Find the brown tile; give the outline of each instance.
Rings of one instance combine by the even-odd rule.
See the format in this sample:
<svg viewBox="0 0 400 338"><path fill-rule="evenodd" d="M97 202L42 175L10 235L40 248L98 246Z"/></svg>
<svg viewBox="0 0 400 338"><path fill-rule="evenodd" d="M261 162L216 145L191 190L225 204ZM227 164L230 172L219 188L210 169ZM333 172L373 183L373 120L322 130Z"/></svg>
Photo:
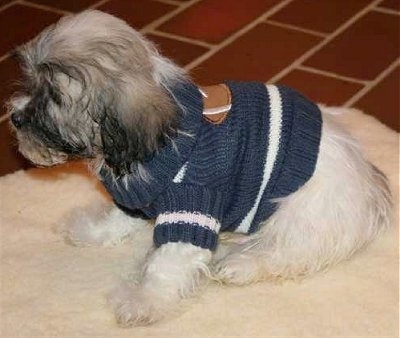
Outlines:
<svg viewBox="0 0 400 338"><path fill-rule="evenodd" d="M364 87L360 84L346 81L330 77L301 70L294 70L279 81L279 83L289 86L301 92L315 102L322 103L329 105L342 105L355 94Z"/></svg>
<svg viewBox="0 0 400 338"><path fill-rule="evenodd" d="M363 110L367 113L372 114L380 120L395 130L400 131L399 119L400 115L400 100L399 96L400 90L400 67L398 67L381 81L378 85L373 88L357 102L353 105Z"/></svg>
<svg viewBox="0 0 400 338"><path fill-rule="evenodd" d="M162 37L152 34L148 34L147 37L154 42L162 54L171 59L179 65L183 66L187 64L207 51L209 50L204 47L184 42L178 41L173 39Z"/></svg>
<svg viewBox="0 0 400 338"><path fill-rule="evenodd" d="M0 123L0 176L17 170L26 168L31 167L30 163L19 154L17 150L17 143L15 138L12 134L8 123L2 122L4 123Z"/></svg>
<svg viewBox="0 0 400 338"><path fill-rule="evenodd" d="M10 96L17 88L16 82L20 77L20 72L19 68L17 64L13 59L8 58L0 62L0 83L2 84L0 87L0 115L2 115L6 112L5 105L6 101Z"/></svg>
<svg viewBox="0 0 400 338"><path fill-rule="evenodd" d="M171 19L160 27L160 30L196 39L213 43L218 43L259 16L279 2L279 0L259 0L243 1L221 0L204 0L195 4Z"/></svg>
<svg viewBox="0 0 400 338"><path fill-rule="evenodd" d="M338 36L305 62L304 64L320 69L351 77L370 80L374 78L399 56L399 27L400 17L393 15L376 12L369 12Z"/></svg>
<svg viewBox="0 0 400 338"><path fill-rule="evenodd" d="M295 0L271 17L271 20L273 20L313 30L328 33L333 31L372 1L373 0L347 0L343 1L331 0L324 0L320 1L312 0Z"/></svg>
<svg viewBox="0 0 400 338"><path fill-rule="evenodd" d="M260 24L202 63L193 70L194 79L200 83L205 84L212 84L226 79L237 80L252 80L267 81L274 75L289 65L296 59L320 41L319 37L292 30L266 24Z"/></svg>
<svg viewBox="0 0 400 338"><path fill-rule="evenodd" d="M40 9L32 8L17 4L10 7L0 12L0 32L3 32L0 41L0 55L2 55L19 45L31 39L45 27L59 19L60 15L55 13L41 10Z"/></svg>
<svg viewBox="0 0 400 338"><path fill-rule="evenodd" d="M383 0L379 5L379 7L382 7L395 10L400 11L400 0Z"/></svg>
<svg viewBox="0 0 400 338"><path fill-rule="evenodd" d="M176 8L175 6L159 2L148 0L137 0L133 1L119 0L114 0L107 2L98 8L98 9L109 13L117 16L126 21L131 25L136 28L141 28L146 25Z"/></svg>
<svg viewBox="0 0 400 338"><path fill-rule="evenodd" d="M0 0L0 7L13 1L15 0Z"/></svg>
<svg viewBox="0 0 400 338"><path fill-rule="evenodd" d="M77 12L85 9L99 1L100 0L28 0L29 2L48 6L56 8L63 10Z"/></svg>

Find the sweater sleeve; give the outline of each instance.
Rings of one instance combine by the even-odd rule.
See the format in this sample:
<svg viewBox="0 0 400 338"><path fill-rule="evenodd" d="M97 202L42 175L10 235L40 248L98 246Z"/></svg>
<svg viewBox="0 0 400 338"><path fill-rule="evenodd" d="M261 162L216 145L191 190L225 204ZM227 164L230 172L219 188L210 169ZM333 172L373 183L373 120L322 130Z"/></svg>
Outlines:
<svg viewBox="0 0 400 338"><path fill-rule="evenodd" d="M154 232L154 242L157 247L169 242L186 242L205 249L215 250L217 244L218 234L221 226L222 204L222 197L220 192L208 189L202 186L181 184L175 184L164 192L157 202L159 213L156 222Z"/></svg>

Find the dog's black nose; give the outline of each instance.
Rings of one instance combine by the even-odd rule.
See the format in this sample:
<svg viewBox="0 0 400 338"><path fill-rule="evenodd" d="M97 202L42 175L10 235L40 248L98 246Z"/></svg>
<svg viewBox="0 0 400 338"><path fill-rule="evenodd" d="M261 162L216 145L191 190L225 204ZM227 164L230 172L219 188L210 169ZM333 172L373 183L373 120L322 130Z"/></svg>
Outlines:
<svg viewBox="0 0 400 338"><path fill-rule="evenodd" d="M16 112L11 115L11 121L14 126L18 129L22 127L26 120L23 114L21 113Z"/></svg>

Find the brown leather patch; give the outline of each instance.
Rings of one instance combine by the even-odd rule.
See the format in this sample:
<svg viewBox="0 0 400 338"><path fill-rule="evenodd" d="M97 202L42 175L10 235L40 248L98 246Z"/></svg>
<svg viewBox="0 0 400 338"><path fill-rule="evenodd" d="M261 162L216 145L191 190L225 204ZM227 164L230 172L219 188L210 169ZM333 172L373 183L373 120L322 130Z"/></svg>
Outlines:
<svg viewBox="0 0 400 338"><path fill-rule="evenodd" d="M222 112L224 113L220 113L211 115L203 115L203 118L207 121L213 124L221 124L226 118L228 114L228 112Z"/></svg>
<svg viewBox="0 0 400 338"><path fill-rule="evenodd" d="M203 98L203 105L204 109L203 116L205 120L213 124L221 124L226 118L230 110L227 110L211 114L207 114L207 110L210 111L210 109L217 109L231 104L231 94L229 88L224 84L220 84L216 85L208 86L199 88L208 96Z"/></svg>

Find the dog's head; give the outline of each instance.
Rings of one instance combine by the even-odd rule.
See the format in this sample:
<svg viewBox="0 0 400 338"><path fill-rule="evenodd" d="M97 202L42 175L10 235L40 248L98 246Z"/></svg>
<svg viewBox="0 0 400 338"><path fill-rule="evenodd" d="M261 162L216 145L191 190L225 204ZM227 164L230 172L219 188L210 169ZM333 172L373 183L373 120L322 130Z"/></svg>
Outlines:
<svg viewBox="0 0 400 338"><path fill-rule="evenodd" d="M156 150L161 143L174 132L178 113L175 104L168 93L168 87L185 77L183 71L172 63L158 54L153 45L124 22L110 15L97 11L86 11L79 14L63 18L56 24L49 27L34 39L17 50L25 76L21 93L13 96L9 103L12 123L17 134L20 152L37 165L48 166L64 162L72 157L100 159L104 163L117 175L129 172L130 163L140 161Z"/></svg>

